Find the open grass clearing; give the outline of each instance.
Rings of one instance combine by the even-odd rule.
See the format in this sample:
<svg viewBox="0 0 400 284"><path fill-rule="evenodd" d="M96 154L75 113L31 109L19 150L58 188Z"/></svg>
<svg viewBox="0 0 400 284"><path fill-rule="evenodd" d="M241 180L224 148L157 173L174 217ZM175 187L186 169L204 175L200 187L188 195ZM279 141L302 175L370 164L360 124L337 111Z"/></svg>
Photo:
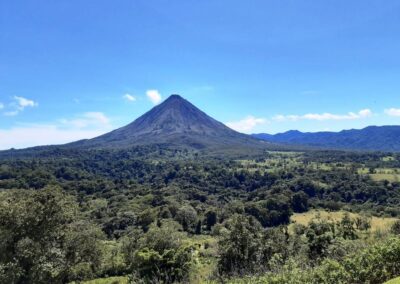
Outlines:
<svg viewBox="0 0 400 284"><path fill-rule="evenodd" d="M400 180L400 174L394 174L382 173L379 173L375 174L370 174L371 178L376 181L382 181L386 180L390 182L399 182Z"/></svg>
<svg viewBox="0 0 400 284"><path fill-rule="evenodd" d="M88 281L81 282L79 283L86 284L128 284L128 277L122 276L118 276L120 277L114 277L100 278ZM71 284L77 284L76 282L72 282Z"/></svg>
<svg viewBox="0 0 400 284"><path fill-rule="evenodd" d="M292 215L291 220L294 223L306 225L313 219L317 218L318 215L322 219L327 220L331 220L335 222L340 221L343 217L346 211L339 211L331 212L323 210L311 210L304 213L296 213ZM390 227L398 218L383 217L379 217L371 216L371 232L380 231L387 231ZM364 216L356 213L349 213L350 217L354 219L354 218ZM293 227L292 223L289 227Z"/></svg>

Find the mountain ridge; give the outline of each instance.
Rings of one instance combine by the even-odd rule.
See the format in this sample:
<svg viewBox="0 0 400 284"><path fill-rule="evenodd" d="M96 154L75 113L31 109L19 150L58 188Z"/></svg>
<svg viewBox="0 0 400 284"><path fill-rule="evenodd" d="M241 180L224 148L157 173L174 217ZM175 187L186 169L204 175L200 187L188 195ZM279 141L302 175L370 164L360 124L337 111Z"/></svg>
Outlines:
<svg viewBox="0 0 400 284"><path fill-rule="evenodd" d="M400 126L394 125L387 125L385 126L369 126L362 129L354 129L344 130L337 132L321 131L323 132L301 132L297 130L292 130L285 132L272 135L265 133L252 134L253 137L275 143L283 143L288 145L305 146L324 148L346 150L388 151L400 152Z"/></svg>

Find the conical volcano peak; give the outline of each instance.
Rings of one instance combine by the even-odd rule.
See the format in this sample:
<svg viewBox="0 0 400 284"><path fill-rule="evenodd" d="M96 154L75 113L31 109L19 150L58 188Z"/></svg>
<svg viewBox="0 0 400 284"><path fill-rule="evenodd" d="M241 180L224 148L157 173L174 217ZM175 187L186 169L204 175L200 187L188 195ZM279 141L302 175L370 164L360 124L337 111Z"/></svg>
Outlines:
<svg viewBox="0 0 400 284"><path fill-rule="evenodd" d="M178 94L171 94L167 99L166 101L171 100L186 100L183 98Z"/></svg>
<svg viewBox="0 0 400 284"><path fill-rule="evenodd" d="M179 95L177 94L172 94L163 102L159 105L178 105L185 104L192 105L191 103Z"/></svg>
<svg viewBox="0 0 400 284"><path fill-rule="evenodd" d="M128 125L96 138L86 141L86 145L120 146L144 144L160 144L164 143L178 145L193 147L198 147L230 145L259 144L260 142L246 135L237 132L229 128L206 114L178 94L173 94L164 101Z"/></svg>

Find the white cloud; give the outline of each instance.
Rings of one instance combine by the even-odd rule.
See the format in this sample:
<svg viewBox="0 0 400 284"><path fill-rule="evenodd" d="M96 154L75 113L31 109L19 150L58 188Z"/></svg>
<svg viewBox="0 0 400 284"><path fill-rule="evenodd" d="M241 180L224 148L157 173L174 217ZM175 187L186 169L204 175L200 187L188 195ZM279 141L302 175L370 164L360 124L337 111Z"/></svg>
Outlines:
<svg viewBox="0 0 400 284"><path fill-rule="evenodd" d="M99 129L88 130L78 129L64 129L54 125L34 125L36 126L17 127L9 129L0 129L0 150L3 150L13 148L23 148L42 145L62 144L79 140L95 137L105 133L106 131Z"/></svg>
<svg viewBox="0 0 400 284"><path fill-rule="evenodd" d="M372 116L373 112L369 109L363 109L356 113L352 112L350 112L346 114L341 114L323 113L319 114L315 113L310 113L302 115L278 115L274 117L273 116L273 120L278 121L288 121L311 120L323 121L328 120L353 120L365 118Z"/></svg>
<svg viewBox="0 0 400 284"><path fill-rule="evenodd" d="M64 119L60 120L63 125L68 127L72 127L78 129L92 128L96 128L100 127L103 128L107 128L111 127L110 120L106 115L101 112L87 112L75 118L71 119Z"/></svg>
<svg viewBox="0 0 400 284"><path fill-rule="evenodd" d="M360 111L359 112L358 114L360 118L369 117L373 115L372 111L369 109L364 109Z"/></svg>
<svg viewBox="0 0 400 284"><path fill-rule="evenodd" d="M388 109L385 109L384 113L385 111L385 115L386 114L390 116L400 117L400 109L396 108L392 108Z"/></svg>
<svg viewBox="0 0 400 284"><path fill-rule="evenodd" d="M162 99L161 94L157 91L159 90L147 90L146 93L147 96L152 103L155 104L155 105L160 103Z"/></svg>
<svg viewBox="0 0 400 284"><path fill-rule="evenodd" d="M130 102L136 101L136 98L133 96L127 93L127 94L124 95L123 98L128 101L132 101Z"/></svg>
<svg viewBox="0 0 400 284"><path fill-rule="evenodd" d="M296 115L277 115L272 118L272 119L276 121L295 121L300 119L300 116Z"/></svg>
<svg viewBox="0 0 400 284"><path fill-rule="evenodd" d="M14 100L15 101L9 104L9 109L12 109L3 113L3 115L8 116L14 116L18 114L26 108L29 107L37 107L38 105L38 103L34 101L23 97L15 96L13 98ZM1 109L5 108L3 104L0 103L0 109Z"/></svg>
<svg viewBox="0 0 400 284"><path fill-rule="evenodd" d="M92 138L100 135L112 130L112 126L108 117L101 112L87 112L70 119L63 119L53 124L31 124L14 127L10 129L0 129L0 149L21 148L43 145L62 144L79 140Z"/></svg>
<svg viewBox="0 0 400 284"><path fill-rule="evenodd" d="M237 131L242 132L250 132L258 125L260 125L264 124L268 122L266 119L262 118L257 118L253 116L247 116L247 117L239 121L233 122L227 122L226 125L231 128Z"/></svg>
<svg viewBox="0 0 400 284"><path fill-rule="evenodd" d="M15 96L14 97L14 98L17 102L17 108L21 111L25 109L27 107L34 107L38 106L38 103L33 101L34 100L27 99L23 97Z"/></svg>

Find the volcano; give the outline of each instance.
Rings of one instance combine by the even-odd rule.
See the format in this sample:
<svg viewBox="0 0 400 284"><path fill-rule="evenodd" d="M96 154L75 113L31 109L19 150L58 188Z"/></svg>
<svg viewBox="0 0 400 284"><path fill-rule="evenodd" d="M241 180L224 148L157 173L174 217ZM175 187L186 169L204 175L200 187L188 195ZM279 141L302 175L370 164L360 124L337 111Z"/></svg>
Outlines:
<svg viewBox="0 0 400 284"><path fill-rule="evenodd" d="M272 144L235 131L209 116L179 95L172 95L162 103L149 111L131 123L125 126L95 138L71 143L70 146L79 146L93 148L119 148L140 145L162 144L165 145L186 147L198 149L211 148L240 147L261 148Z"/></svg>

